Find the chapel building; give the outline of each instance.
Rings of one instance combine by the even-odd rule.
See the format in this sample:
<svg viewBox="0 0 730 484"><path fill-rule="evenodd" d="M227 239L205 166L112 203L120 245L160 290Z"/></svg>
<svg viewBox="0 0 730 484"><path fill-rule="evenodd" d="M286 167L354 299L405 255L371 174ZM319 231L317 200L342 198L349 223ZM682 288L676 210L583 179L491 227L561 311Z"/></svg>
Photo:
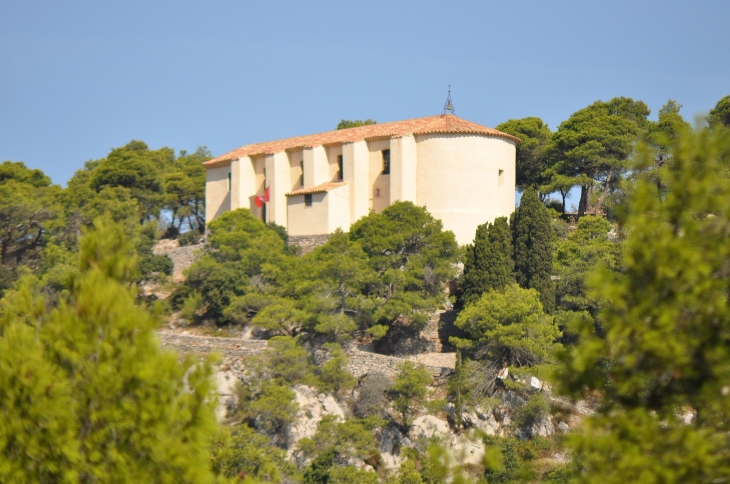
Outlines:
<svg viewBox="0 0 730 484"><path fill-rule="evenodd" d="M353 223L373 210L379 212L396 201L410 201L427 209L433 216L442 221L445 229L453 231L459 244L467 244L473 240L477 226L501 216L508 216L515 210L515 170L517 137L447 114L435 116L351 128L267 142L246 145L206 162L206 220L210 221L228 210L247 208L266 222L273 222L286 228L290 236L325 235L340 229L347 232Z"/></svg>

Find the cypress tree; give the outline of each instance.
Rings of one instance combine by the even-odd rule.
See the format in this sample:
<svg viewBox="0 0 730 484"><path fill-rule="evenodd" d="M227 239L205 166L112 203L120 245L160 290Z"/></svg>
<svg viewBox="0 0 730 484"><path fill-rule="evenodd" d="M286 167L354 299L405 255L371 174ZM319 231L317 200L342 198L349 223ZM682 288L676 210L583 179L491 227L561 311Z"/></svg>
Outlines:
<svg viewBox="0 0 730 484"><path fill-rule="evenodd" d="M555 289L551 278L553 266L553 243L554 237L551 226L550 216L547 209L540 201L535 188L529 188L524 192L518 209L513 220L514 268L516 282L523 288L534 288L540 293L540 297L544 310L548 313L552 313L555 308Z"/></svg>
<svg viewBox="0 0 730 484"><path fill-rule="evenodd" d="M466 304L475 302L485 293L492 290L502 291L508 284L514 281L512 273L513 269L511 231L506 217L500 217L495 220L493 224L487 223L480 225L477 229L473 245L469 246L464 268L462 301Z"/></svg>

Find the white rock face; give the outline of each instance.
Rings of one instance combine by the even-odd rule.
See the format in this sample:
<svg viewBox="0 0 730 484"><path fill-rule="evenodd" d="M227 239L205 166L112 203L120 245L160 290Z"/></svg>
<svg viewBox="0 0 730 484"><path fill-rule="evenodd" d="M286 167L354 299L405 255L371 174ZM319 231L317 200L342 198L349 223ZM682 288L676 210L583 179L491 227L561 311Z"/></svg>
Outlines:
<svg viewBox="0 0 730 484"><path fill-rule="evenodd" d="M535 422L528 428L524 430L525 437L531 438L536 436L547 437L555 434L555 428L548 416L544 416Z"/></svg>
<svg viewBox="0 0 730 484"><path fill-rule="evenodd" d="M530 379L530 386L533 388L537 389L541 389L542 385L541 381L537 378L533 376L531 376Z"/></svg>
<svg viewBox="0 0 730 484"><path fill-rule="evenodd" d="M423 437L430 438L434 436L441 437L449 436L450 431L448 425L445 421L441 420L434 416L428 415L424 415L414 420L409 432L411 438L416 439L414 438Z"/></svg>
<svg viewBox="0 0 730 484"><path fill-rule="evenodd" d="M344 420L345 414L343 410L339 405L332 395L326 395L318 394L314 388L302 385L295 385L293 389L296 401L299 405L299 410L289 430L289 441L291 446L304 437L312 438L316 432L318 424L325 415L334 415L339 419Z"/></svg>
<svg viewBox="0 0 730 484"><path fill-rule="evenodd" d="M216 373L216 386L218 397L218 404L215 411L216 419L220 422L226 417L228 410L236 405L237 401L235 394L235 387L238 380L232 372L228 371L220 371Z"/></svg>
<svg viewBox="0 0 730 484"><path fill-rule="evenodd" d="M449 443L453 461L461 465L468 464L478 466L483 464L485 455L485 451L484 446L480 439L472 434L464 435L454 436Z"/></svg>
<svg viewBox="0 0 730 484"><path fill-rule="evenodd" d="M473 412L465 412L462 416L462 421L465 427L472 427L481 431L489 435L501 435L501 427L495 418L492 411L486 411L480 407L476 407Z"/></svg>

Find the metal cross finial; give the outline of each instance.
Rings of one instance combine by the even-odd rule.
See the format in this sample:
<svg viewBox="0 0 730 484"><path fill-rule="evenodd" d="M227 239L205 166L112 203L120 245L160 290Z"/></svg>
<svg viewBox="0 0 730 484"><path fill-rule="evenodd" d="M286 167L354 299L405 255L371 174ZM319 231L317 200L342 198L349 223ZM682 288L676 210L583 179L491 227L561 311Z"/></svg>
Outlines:
<svg viewBox="0 0 730 484"><path fill-rule="evenodd" d="M449 113L453 115L455 115L455 109L452 102L451 98L450 87L450 83L448 86L448 94L446 102L443 109L443 114Z"/></svg>

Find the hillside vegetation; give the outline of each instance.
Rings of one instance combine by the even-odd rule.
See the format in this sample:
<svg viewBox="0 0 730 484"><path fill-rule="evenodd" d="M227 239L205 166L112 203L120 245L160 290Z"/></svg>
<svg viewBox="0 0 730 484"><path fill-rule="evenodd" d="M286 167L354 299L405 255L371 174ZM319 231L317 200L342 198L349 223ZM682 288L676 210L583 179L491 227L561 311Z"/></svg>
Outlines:
<svg viewBox="0 0 730 484"><path fill-rule="evenodd" d="M0 172L0 482L200 482L373 483L645 482L650 483L723 482L730 473L730 243L730 134L727 97L719 102L705 125L692 129L679 115L680 105L670 100L651 122L646 104L625 97L595 103L575 113L553 133L539 118L511 119L496 128L524 139L518 150L518 184L524 193L515 214L479 226L472 244L462 247L425 208L403 201L361 219L306 255L288 244L286 232L241 208L207 223L207 241L181 281L173 279L171 258L152 252L161 239L175 239L180 246L200 243L204 229L204 148L188 155L134 141L81 168L63 189L21 162L3 162ZM199 335L255 335L264 350L244 359L223 415L216 421L216 379L221 357L177 354L161 348L156 333L164 327ZM411 358L401 358L391 375L373 368L355 376L348 370L349 356L360 347L391 354L405 336L418 337L444 312L454 316L439 328L456 364L447 379ZM575 211L566 211L565 196L572 186L581 186L581 199Z"/></svg>

